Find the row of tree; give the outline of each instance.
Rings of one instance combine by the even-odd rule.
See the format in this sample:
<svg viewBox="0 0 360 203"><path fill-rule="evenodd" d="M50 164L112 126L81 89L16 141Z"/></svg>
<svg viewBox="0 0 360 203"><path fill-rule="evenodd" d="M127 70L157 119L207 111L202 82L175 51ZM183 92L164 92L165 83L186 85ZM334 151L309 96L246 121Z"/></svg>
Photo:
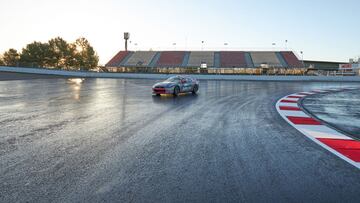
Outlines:
<svg viewBox="0 0 360 203"><path fill-rule="evenodd" d="M31 67L50 68L56 68L68 70L88 70L97 67L99 58L94 49L90 44L87 39L83 38L78 38L74 43L69 43L63 39L59 37L52 39L45 43L35 41L29 44L19 52L15 49L10 49L2 54L0 57L0 65L11 66Z"/></svg>

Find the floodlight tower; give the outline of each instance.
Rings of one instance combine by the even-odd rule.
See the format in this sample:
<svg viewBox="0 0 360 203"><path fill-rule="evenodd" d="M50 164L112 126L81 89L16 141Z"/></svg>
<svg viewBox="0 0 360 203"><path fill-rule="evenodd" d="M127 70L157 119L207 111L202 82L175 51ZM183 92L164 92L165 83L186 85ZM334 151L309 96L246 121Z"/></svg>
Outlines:
<svg viewBox="0 0 360 203"><path fill-rule="evenodd" d="M124 32L125 46L125 51L128 51L128 41L130 37L130 33L128 32Z"/></svg>

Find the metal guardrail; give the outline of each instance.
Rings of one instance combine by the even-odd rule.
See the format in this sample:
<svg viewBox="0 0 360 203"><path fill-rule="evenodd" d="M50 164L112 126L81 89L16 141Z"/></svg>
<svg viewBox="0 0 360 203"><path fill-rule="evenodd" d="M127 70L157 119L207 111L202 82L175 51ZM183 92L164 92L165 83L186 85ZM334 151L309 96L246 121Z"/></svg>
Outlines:
<svg viewBox="0 0 360 203"><path fill-rule="evenodd" d="M315 75L320 76L354 76L359 75L359 72L353 71L340 70L332 71L324 71L320 70L315 73Z"/></svg>
<svg viewBox="0 0 360 203"><path fill-rule="evenodd" d="M22 73L31 74L52 75L68 77L87 78L122 78L145 79L165 79L169 77L179 73L168 74L170 73L131 73L109 72L101 72L79 71L70 71L49 69L35 68L8 67L7 67L0 66L0 73L5 72ZM291 82L296 81L310 81L353 82L360 82L360 76L325 76L303 75L256 75L224 74L210 74L198 73L193 75L196 78L202 80L237 80L260 81L287 81Z"/></svg>

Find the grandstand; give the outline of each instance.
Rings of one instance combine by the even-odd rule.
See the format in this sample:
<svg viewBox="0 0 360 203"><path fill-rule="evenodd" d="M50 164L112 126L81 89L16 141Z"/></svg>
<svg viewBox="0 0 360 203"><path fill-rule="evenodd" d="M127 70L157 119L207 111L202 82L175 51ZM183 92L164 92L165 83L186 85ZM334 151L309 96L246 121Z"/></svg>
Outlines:
<svg viewBox="0 0 360 203"><path fill-rule="evenodd" d="M132 67L134 66L145 67L149 67L152 61L157 54L157 52L151 51L140 51L133 53L131 57L130 56L126 62L125 62L124 66L128 66Z"/></svg>
<svg viewBox="0 0 360 203"><path fill-rule="evenodd" d="M292 52L286 51L288 52L280 52L282 56L288 65L289 67L293 67L298 68L303 67L303 65L298 59L293 52Z"/></svg>
<svg viewBox="0 0 360 203"><path fill-rule="evenodd" d="M186 52L184 51L163 51L165 52L161 52L160 57L157 63L157 66L160 67L178 67L182 66Z"/></svg>
<svg viewBox="0 0 360 203"><path fill-rule="evenodd" d="M282 63L280 61L276 52L251 52L251 57L253 61L255 67L260 67L263 65L267 65L273 67L284 67Z"/></svg>
<svg viewBox="0 0 360 203"><path fill-rule="evenodd" d="M206 67L210 69L227 69L240 68L244 69L269 68L294 69L303 68L303 64L293 52L289 51L282 51L280 52L272 51L195 51L139 51L135 52L127 51L119 51L105 66L112 69L117 68L181 68L185 69L200 68L202 64L206 64Z"/></svg>
<svg viewBox="0 0 360 203"><path fill-rule="evenodd" d="M209 67L214 67L214 52L206 51L194 51L190 53L190 55L189 60L186 66L189 67L200 67L202 63L203 64L206 64L208 68Z"/></svg>
<svg viewBox="0 0 360 203"><path fill-rule="evenodd" d="M121 51L117 53L106 65L106 67L118 67L122 65L122 63L121 62L131 53L127 51Z"/></svg>
<svg viewBox="0 0 360 203"><path fill-rule="evenodd" d="M221 67L227 67L231 68L236 67L248 67L246 60L245 53L245 52L236 51L233 51L229 52L220 52L220 55Z"/></svg>

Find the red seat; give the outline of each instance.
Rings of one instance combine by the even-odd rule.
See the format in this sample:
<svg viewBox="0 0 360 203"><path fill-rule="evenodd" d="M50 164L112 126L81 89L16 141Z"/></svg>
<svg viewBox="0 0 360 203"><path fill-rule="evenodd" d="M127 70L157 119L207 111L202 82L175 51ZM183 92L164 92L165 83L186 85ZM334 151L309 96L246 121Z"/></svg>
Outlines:
<svg viewBox="0 0 360 203"><path fill-rule="evenodd" d="M161 54L157 64L159 66L181 66L185 55L185 52L183 51L162 51Z"/></svg>
<svg viewBox="0 0 360 203"><path fill-rule="evenodd" d="M287 63L289 67L295 68L299 68L304 66L303 65L295 55L293 52L287 51L289 52L281 52L281 53L283 57Z"/></svg>
<svg viewBox="0 0 360 203"><path fill-rule="evenodd" d="M128 51L121 51L119 52L104 66L109 67L115 67L120 65L120 64L129 53Z"/></svg>
<svg viewBox="0 0 360 203"><path fill-rule="evenodd" d="M221 67L227 68L238 67L243 68L247 67L247 65L245 57L245 52L235 51L227 51L225 52L220 52Z"/></svg>

